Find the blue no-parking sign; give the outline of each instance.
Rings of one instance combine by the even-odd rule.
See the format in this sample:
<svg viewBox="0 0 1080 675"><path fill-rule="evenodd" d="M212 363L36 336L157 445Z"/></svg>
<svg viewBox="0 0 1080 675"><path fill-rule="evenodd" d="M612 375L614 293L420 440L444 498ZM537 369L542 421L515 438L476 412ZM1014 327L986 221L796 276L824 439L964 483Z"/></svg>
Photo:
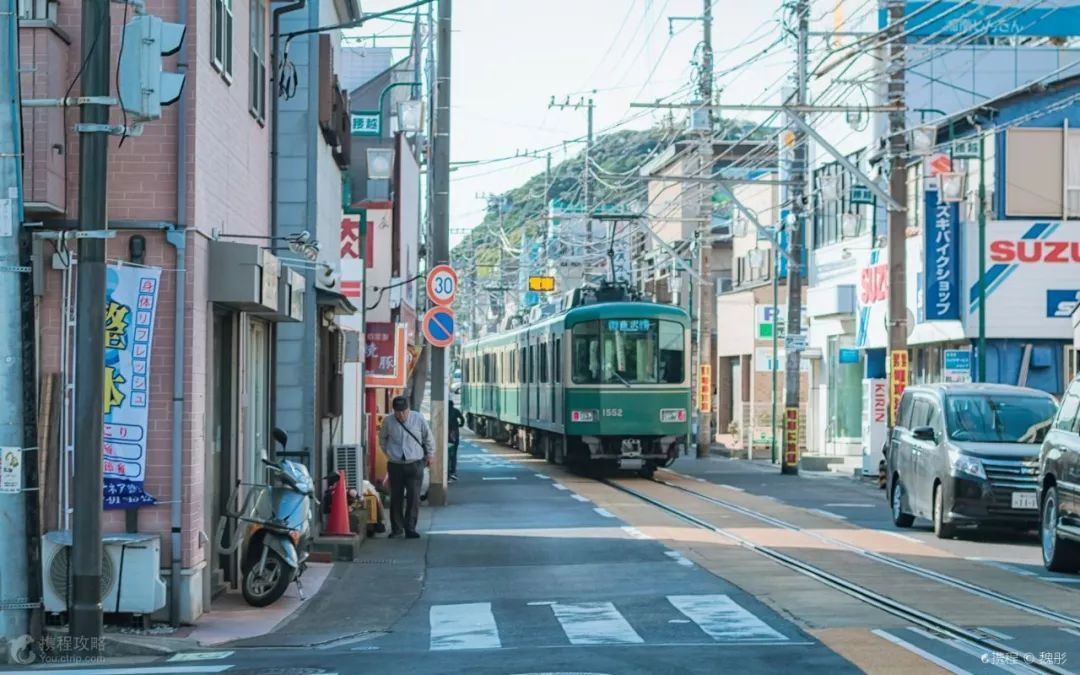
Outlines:
<svg viewBox="0 0 1080 675"><path fill-rule="evenodd" d="M425 315L422 322L423 334L430 344L436 347L446 347L452 344L454 340L454 326L455 314L449 307L437 306L429 310Z"/></svg>

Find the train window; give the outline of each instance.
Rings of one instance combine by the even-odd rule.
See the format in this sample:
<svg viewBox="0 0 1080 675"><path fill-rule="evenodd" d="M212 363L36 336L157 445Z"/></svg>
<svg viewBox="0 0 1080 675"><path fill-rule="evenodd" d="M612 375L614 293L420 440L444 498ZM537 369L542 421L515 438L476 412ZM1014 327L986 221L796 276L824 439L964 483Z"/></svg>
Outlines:
<svg viewBox="0 0 1080 675"><path fill-rule="evenodd" d="M592 321L575 325L572 330L572 381L577 384L598 384L600 380L601 348L599 322Z"/></svg>
<svg viewBox="0 0 1080 675"><path fill-rule="evenodd" d="M603 382L607 384L640 384L657 382L657 322L650 320L606 320L604 324L604 369L602 374Z"/></svg>
<svg viewBox="0 0 1080 675"><path fill-rule="evenodd" d="M554 383L561 383L562 364L561 357L561 338L556 338L554 350Z"/></svg>
<svg viewBox="0 0 1080 675"><path fill-rule="evenodd" d="M684 332L682 326L674 322L662 321L659 324L659 341L660 381L664 383L677 384L684 383L685 377Z"/></svg>
<svg viewBox="0 0 1080 675"><path fill-rule="evenodd" d="M544 344L539 345L539 381L546 384L549 380L548 373L548 344L544 343Z"/></svg>

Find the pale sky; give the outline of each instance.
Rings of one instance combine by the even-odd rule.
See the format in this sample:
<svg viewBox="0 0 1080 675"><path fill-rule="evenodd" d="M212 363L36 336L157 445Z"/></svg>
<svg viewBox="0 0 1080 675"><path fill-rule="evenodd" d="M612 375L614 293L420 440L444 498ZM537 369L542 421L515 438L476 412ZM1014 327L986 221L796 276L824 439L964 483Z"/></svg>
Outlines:
<svg viewBox="0 0 1080 675"><path fill-rule="evenodd" d="M669 36L668 16L696 17L702 14L702 0L456 0L453 7L451 161L488 160L555 145L553 165L567 156L560 143L586 135L586 111L549 109L548 102L592 96L595 102L595 128L598 134L606 128L648 128L662 113L630 108L629 103L673 96L672 101L689 102L691 60L701 39L701 21L676 21L674 37ZM724 71L765 50L779 37L779 0L715 0L714 5L713 45L721 99L732 102L764 102L760 97L779 78L791 70L793 55L786 44L775 46L753 66L724 75ZM543 158L514 160L460 168L451 174L451 229L473 227L482 220L486 201L477 195L507 191L544 169ZM400 0L362 0L363 9L370 13L402 4ZM569 153L580 151L581 143L568 146Z"/></svg>

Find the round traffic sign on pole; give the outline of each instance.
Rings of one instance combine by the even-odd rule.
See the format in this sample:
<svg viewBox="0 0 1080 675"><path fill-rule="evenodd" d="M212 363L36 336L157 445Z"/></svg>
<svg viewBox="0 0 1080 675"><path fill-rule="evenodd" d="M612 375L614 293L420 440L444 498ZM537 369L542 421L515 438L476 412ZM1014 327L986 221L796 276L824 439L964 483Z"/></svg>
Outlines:
<svg viewBox="0 0 1080 675"><path fill-rule="evenodd" d="M453 311L448 307L438 306L427 311L422 320L422 327L424 336L432 346L442 348L449 347L454 341L454 324L455 316Z"/></svg>
<svg viewBox="0 0 1080 675"><path fill-rule="evenodd" d="M428 275L426 285L428 298L437 306L449 306L455 299L458 287L458 277L452 266L441 264L432 268Z"/></svg>

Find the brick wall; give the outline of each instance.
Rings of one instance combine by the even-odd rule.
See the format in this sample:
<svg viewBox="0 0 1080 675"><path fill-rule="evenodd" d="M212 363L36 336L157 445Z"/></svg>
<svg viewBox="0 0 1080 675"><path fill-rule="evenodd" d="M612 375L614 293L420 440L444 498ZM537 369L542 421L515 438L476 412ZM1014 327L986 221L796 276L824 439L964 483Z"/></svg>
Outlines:
<svg viewBox="0 0 1080 675"><path fill-rule="evenodd" d="M210 63L210 2L191 0L187 24L188 72L186 81L188 152L186 167L188 245L186 289L187 321L185 333L182 494L170 494L174 325L174 302L177 277L174 251L161 232L141 231L147 241L146 264L163 267L151 365L150 422L146 488L162 504L139 511L140 531L162 534L163 564L169 559L169 502L181 501L183 512L183 565L191 568L206 559L207 550L200 540L200 531L212 537L214 524L205 521L205 464L208 416L206 402L212 312L208 299L209 236L213 228L236 234L269 234L269 132L249 112L249 1L234 0L232 83L226 82ZM108 188L110 220L176 222L176 133L180 122L176 105L164 108L162 120L146 124L143 136L110 139ZM61 273L48 269L45 294L40 304L40 368L43 375L60 369ZM65 67L57 74L64 90L75 77L80 61L80 3L64 1L59 5L58 24L72 40ZM77 217L79 166L77 135L69 130L65 138L67 219ZM119 48L125 9L119 4L111 8L113 73ZM174 1L148 0L147 11L168 21L180 21ZM129 232L124 232L106 245L109 258L127 259ZM123 512L106 512L105 525L108 530L123 530ZM24 58L33 58L42 52L32 44L21 51ZM78 111L67 112L67 128L77 121ZM166 69L176 70L176 56L166 58ZM119 125L123 116L114 109L111 120ZM76 83L71 95L80 93Z"/></svg>

